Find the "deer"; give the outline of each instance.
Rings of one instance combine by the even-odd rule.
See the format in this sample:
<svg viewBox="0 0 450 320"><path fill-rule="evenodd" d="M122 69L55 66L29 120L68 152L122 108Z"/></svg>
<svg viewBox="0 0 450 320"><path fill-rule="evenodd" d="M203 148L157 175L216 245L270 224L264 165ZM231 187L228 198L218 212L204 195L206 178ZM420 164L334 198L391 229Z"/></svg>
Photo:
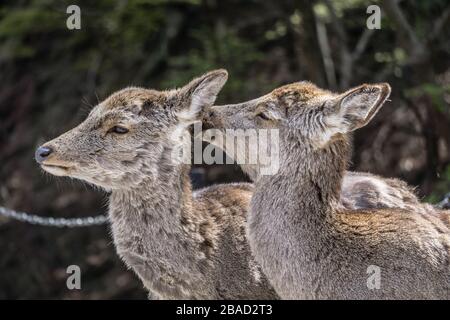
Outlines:
<svg viewBox="0 0 450 320"><path fill-rule="evenodd" d="M56 176L78 179L100 188L109 193L109 215L113 240L117 252L126 265L136 273L149 293L149 299L279 299L277 295L251 254L245 231L246 217L253 189L252 184L239 184L217 185L194 192L189 178L190 164L180 160L176 155L186 142L189 126L203 107L212 105L228 77L228 73L221 69L204 74L181 88L163 91L138 87L129 87L114 93L94 107L85 120L76 127L39 147L36 152L36 160L44 171Z"/></svg>
<svg viewBox="0 0 450 320"><path fill-rule="evenodd" d="M257 128L256 119L250 119L245 109L247 102L231 105L206 107L198 120L202 123L202 131L197 133L196 139L200 139L213 145L220 150L226 153L231 159L239 164L242 170L252 182L257 181L267 164L261 163L261 157L258 157L259 148L252 146L251 139L241 139L241 143L237 143L238 133L228 134L228 128L233 127L238 130L244 128L239 122L246 121L253 121L252 125L245 127L252 130ZM386 178L366 172L359 172L345 171L341 187L340 202L347 209L382 208L402 208L411 211L432 212L436 209L428 203L421 203L414 191L416 190L397 178ZM440 206L445 208L444 200ZM213 129L213 133L208 132ZM243 159L240 163L238 159Z"/></svg>
<svg viewBox="0 0 450 320"><path fill-rule="evenodd" d="M360 85L339 94L320 88L309 82L299 82L280 87L268 94L247 102L210 108L205 119L212 127L234 129L265 129L276 130L279 135L279 171L270 175L253 175L256 179L248 217L247 228L248 238L252 252L268 279L282 299L450 299L450 212L413 203L376 207L364 205L350 208L341 202L350 153L350 138L353 132L369 123L389 97L391 89L388 83ZM401 181L399 192L407 185ZM267 149L273 149L269 141ZM349 189L346 193L358 191Z"/></svg>

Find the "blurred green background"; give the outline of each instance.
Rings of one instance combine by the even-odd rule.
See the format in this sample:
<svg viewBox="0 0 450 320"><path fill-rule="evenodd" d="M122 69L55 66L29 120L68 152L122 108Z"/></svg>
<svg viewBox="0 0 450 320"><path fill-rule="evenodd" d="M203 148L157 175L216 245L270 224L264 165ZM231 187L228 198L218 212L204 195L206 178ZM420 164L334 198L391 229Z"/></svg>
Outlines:
<svg viewBox="0 0 450 320"><path fill-rule="evenodd" d="M33 160L34 149L41 143L73 127L83 119L91 107L114 91L130 85L135 85L163 89L181 86L191 78L214 68L226 68L231 76L219 98L219 103L235 103L257 97L283 84L308 79L320 86L339 91L366 82L388 81L393 88L392 102L379 113L372 123L355 135L352 169L401 178L416 186L419 195L429 202L437 202L450 188L450 41L449 0L411 1L319 0L315 1L301 0L267 1L257 0L200 0L178 1L159 0L99 1L2 0L0 8L0 205L29 212L58 217L78 217L105 212L106 196L78 182L53 178L43 174ZM104 226L72 230L64 230L32 226L0 217L0 298L98 299L145 298L146 293L132 271L128 271L115 254L108 228ZM196 167L197 174L205 184L245 179L237 166ZM69 291L66 287L66 267L74 263L82 268L82 291ZM381 30L366 29L367 8L371 3L381 6ZM68 30L66 7L76 3L81 9L81 30Z"/></svg>

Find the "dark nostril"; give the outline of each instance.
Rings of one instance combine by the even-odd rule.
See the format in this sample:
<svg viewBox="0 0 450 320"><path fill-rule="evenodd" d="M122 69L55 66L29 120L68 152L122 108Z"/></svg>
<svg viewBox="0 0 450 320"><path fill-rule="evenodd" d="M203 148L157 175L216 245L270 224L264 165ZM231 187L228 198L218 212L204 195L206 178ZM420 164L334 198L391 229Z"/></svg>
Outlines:
<svg viewBox="0 0 450 320"><path fill-rule="evenodd" d="M39 147L36 151L35 156L36 160L38 163L42 163L53 151L53 149L49 147Z"/></svg>

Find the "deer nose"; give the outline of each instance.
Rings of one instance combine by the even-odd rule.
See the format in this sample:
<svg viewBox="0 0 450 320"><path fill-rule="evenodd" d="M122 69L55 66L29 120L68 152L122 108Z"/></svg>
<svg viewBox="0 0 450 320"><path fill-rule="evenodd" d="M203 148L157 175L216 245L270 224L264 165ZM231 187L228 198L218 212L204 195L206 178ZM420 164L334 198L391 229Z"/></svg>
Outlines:
<svg viewBox="0 0 450 320"><path fill-rule="evenodd" d="M37 149L35 154L35 158L38 163L42 163L44 161L52 154L53 150L52 148L42 146Z"/></svg>
<svg viewBox="0 0 450 320"><path fill-rule="evenodd" d="M213 110L209 109L209 110L205 112L202 120L202 124L205 130L206 129L210 129L214 128L213 123L213 119L215 118L215 114Z"/></svg>

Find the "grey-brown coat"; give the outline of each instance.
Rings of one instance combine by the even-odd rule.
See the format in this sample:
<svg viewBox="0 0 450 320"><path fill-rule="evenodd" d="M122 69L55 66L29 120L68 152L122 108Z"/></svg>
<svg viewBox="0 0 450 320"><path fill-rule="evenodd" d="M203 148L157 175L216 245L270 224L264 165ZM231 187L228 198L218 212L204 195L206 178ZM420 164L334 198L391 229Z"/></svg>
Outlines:
<svg viewBox="0 0 450 320"><path fill-rule="evenodd" d="M252 251L279 295L286 299L449 299L450 281L450 245L449 212L433 209L424 211L415 207L372 209L349 209L344 207L340 200L343 179L350 153L349 134L369 122L390 95L390 88L388 84L363 85L338 95L321 89L310 83L303 82L282 87L263 97L244 103L223 108L221 112L227 112L236 116L211 115L217 118L231 120L222 125L228 128L270 128L279 130L280 144L280 169L277 174L258 177L255 186L255 192L252 199L248 227L249 239ZM379 270L379 287L370 285L372 270Z"/></svg>
<svg viewBox="0 0 450 320"><path fill-rule="evenodd" d="M253 259L245 234L246 215L253 187L246 184L236 184L216 186L193 193L188 174L190 165L183 162L179 155L189 137L187 128L201 108L207 105L211 106L227 78L226 70L217 70L194 80L181 89L162 92L143 88L128 88L115 93L95 107L83 123L41 147L37 152L37 157L43 169L57 176L66 176L82 180L111 192L109 208L112 234L117 251L127 266L135 271L149 291L151 298L166 299L273 299L278 297Z"/></svg>

